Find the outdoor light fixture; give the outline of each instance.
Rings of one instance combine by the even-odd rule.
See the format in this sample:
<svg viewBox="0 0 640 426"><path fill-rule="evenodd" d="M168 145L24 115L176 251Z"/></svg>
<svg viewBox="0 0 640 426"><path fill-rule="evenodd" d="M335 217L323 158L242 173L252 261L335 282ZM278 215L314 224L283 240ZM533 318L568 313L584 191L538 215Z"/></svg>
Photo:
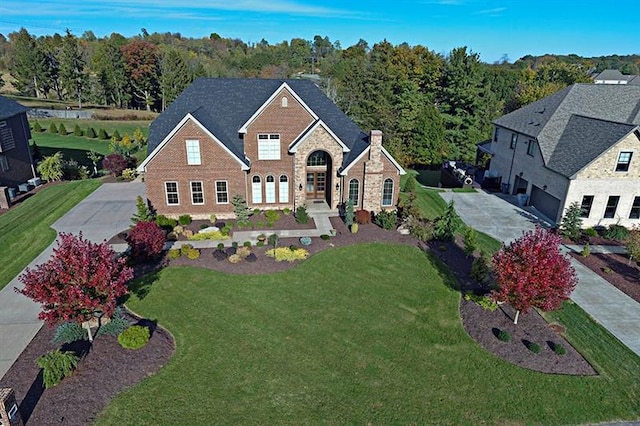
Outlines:
<svg viewBox="0 0 640 426"><path fill-rule="evenodd" d="M546 191L547 189L547 185L543 185L543 190Z"/></svg>
<svg viewBox="0 0 640 426"><path fill-rule="evenodd" d="M302 191L303 186L302 185L300 182L299 187L299 191Z"/></svg>
<svg viewBox="0 0 640 426"><path fill-rule="evenodd" d="M523 172L520 172L519 175L521 178L523 176Z"/></svg>
<svg viewBox="0 0 640 426"><path fill-rule="evenodd" d="M340 187L339 181L337 184L336 182L336 191L338 191Z"/></svg>

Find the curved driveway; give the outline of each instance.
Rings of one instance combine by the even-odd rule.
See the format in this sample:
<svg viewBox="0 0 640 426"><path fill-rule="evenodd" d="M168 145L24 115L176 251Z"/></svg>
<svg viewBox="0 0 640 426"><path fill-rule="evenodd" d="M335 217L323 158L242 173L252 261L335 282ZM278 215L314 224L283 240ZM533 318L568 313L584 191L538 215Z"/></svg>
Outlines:
<svg viewBox="0 0 640 426"><path fill-rule="evenodd" d="M640 303L635 301L575 260L571 259L579 280L578 285L571 296L572 300L634 352L640 356ZM537 218L533 209L526 211L502 199L502 195L489 194L482 191L475 193L456 193L447 191L440 194L445 201L454 200L456 210L466 224L499 240L507 243L521 236L523 231L534 229L536 223L547 224Z"/></svg>
<svg viewBox="0 0 640 426"><path fill-rule="evenodd" d="M85 238L97 243L107 240L117 233L129 227L131 217L136 211L136 195L144 195L144 184L137 182L103 184L51 226L57 231L78 234L81 230ZM42 326L42 322L36 319L41 307L24 296L15 292L14 287L22 287L17 277L0 291L0 379L2 377ZM33 267L48 260L55 246L55 241L28 265Z"/></svg>

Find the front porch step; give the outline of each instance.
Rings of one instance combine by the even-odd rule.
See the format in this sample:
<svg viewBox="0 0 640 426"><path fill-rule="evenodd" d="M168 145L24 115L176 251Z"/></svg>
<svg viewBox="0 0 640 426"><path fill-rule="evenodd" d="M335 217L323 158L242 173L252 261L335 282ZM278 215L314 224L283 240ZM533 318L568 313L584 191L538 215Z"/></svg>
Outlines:
<svg viewBox="0 0 640 426"><path fill-rule="evenodd" d="M339 216L339 212L338 209L323 209L321 210L307 210L309 217L314 218L320 215L328 216L331 217L335 217Z"/></svg>

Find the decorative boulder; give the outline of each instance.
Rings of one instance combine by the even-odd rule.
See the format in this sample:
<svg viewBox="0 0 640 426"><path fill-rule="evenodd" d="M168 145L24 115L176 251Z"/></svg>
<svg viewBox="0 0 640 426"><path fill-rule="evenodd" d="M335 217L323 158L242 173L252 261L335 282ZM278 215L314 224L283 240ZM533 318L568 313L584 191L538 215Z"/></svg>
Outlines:
<svg viewBox="0 0 640 426"><path fill-rule="evenodd" d="M205 228L199 230L198 233L219 232L218 231L221 229L215 226L210 226Z"/></svg>

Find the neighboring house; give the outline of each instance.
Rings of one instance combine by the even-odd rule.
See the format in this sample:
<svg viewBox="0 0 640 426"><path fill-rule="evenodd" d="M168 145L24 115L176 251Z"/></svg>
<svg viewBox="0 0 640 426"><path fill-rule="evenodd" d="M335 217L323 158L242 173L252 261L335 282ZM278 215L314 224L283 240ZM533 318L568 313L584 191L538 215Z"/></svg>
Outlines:
<svg viewBox="0 0 640 426"><path fill-rule="evenodd" d="M375 212L396 207L401 175L406 173L382 145L382 132L375 130L365 134L341 111L333 104L313 82L305 80L228 79L204 78L195 81L151 125L149 139L149 155L137 169L144 174L147 197L159 214L174 216L189 214L195 217L208 217L211 213L221 217L233 217L232 197L240 193L250 208L269 209L296 208L305 204L325 202L333 210L351 198L356 208Z"/></svg>
<svg viewBox="0 0 640 426"><path fill-rule="evenodd" d="M611 69L607 69L598 74L594 78L594 84L625 84L640 85L640 76L636 75L624 75L618 70Z"/></svg>
<svg viewBox="0 0 640 426"><path fill-rule="evenodd" d="M574 84L552 95L510 113L494 121L495 131L492 141L483 147L492 154L490 166L491 173L500 177L511 193L529 194L529 203L553 221L560 222L566 208L572 203L578 202L584 210L584 226L619 224L627 226L640 225L640 85L612 85Z"/></svg>
<svg viewBox="0 0 640 426"><path fill-rule="evenodd" d="M31 136L26 113L29 109L12 100L0 95L0 187L15 187L20 184L26 183L28 179L35 178L29 144L29 140Z"/></svg>

